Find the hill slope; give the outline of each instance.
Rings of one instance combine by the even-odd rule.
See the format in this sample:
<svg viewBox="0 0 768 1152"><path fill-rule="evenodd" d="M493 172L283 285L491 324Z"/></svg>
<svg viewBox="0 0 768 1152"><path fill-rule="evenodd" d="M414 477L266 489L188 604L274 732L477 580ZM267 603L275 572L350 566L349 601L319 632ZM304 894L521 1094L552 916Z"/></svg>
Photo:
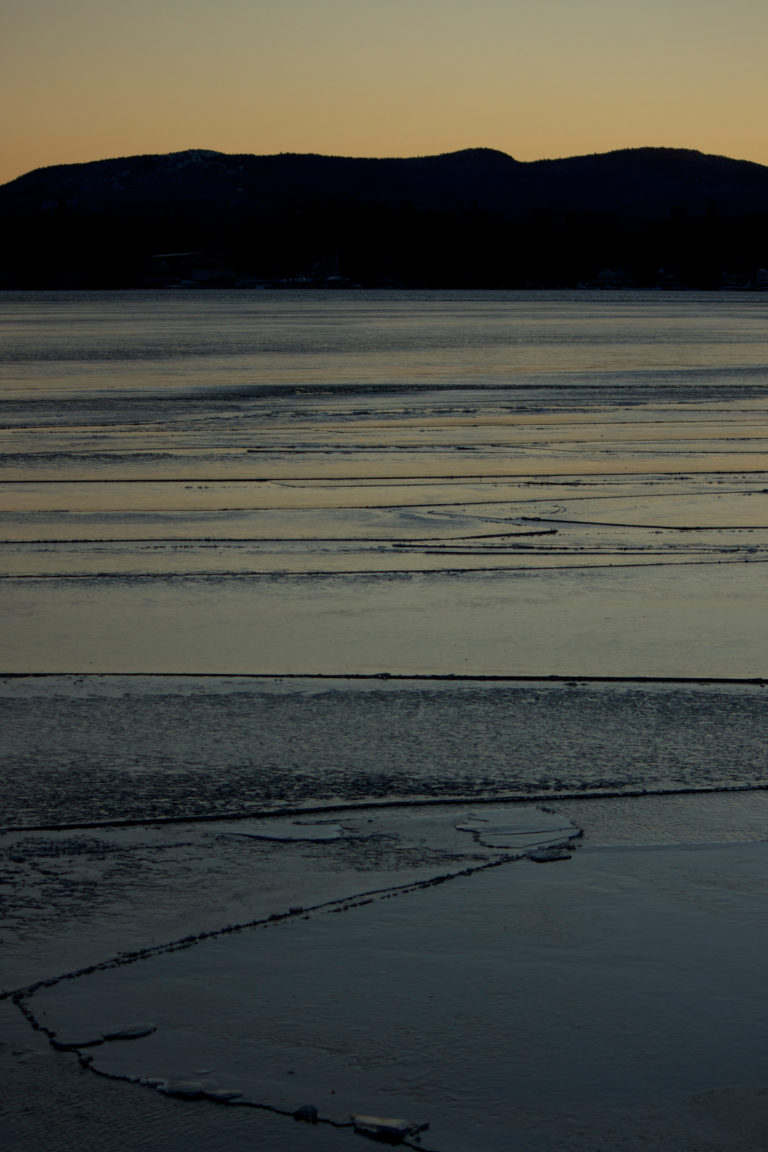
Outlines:
<svg viewBox="0 0 768 1152"><path fill-rule="evenodd" d="M153 212L173 208L182 200L187 210L203 216L224 211L249 212L271 208L289 198L300 200L325 197L398 205L405 200L420 208L463 208L475 206L513 216L540 206L557 212L592 209L626 215L659 215L674 205L695 213L714 203L725 213L768 209L768 167L687 150L655 148L634 149L581 157L521 163L503 153L482 148L435 156L404 159L376 159L287 154L271 156L232 155L202 150L105 160L38 169L0 187L0 217L10 211L51 208L63 203L85 211Z"/></svg>
<svg viewBox="0 0 768 1152"><path fill-rule="evenodd" d="M295 276L321 265L323 277L335 270L366 282L494 284L502 282L570 283L593 275L604 264L634 265L643 249L652 262L680 265L679 242L684 235L689 261L696 243L717 249L718 264L739 270L767 262L764 221L768 216L768 167L687 150L647 148L524 164L496 150L480 148L442 155L404 159L372 159L286 154L271 156L230 155L204 150L123 158L38 169L0 187L0 237L5 255L1 271L5 284L33 286L152 282L154 254L182 249L217 253L220 268L237 275Z"/></svg>

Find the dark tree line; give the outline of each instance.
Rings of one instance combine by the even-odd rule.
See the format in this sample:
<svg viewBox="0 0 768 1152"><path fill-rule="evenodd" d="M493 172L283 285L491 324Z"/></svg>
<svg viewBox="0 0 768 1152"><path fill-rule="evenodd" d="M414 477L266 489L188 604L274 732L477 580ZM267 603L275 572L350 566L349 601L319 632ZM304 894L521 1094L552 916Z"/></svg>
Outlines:
<svg viewBox="0 0 768 1152"><path fill-rule="evenodd" d="M158 256L170 253L197 253L200 265L216 265L209 282L224 285L256 280L359 284L365 286L464 288L572 287L585 284L712 288L752 282L757 269L768 266L768 212L725 216L713 204L700 216L673 208L664 219L647 221L588 211L558 214L540 208L519 221L478 207L453 211L352 200L317 198L286 202L260 215L220 214L206 220L186 213L183 206L172 212L139 214L87 213L65 205L32 212L17 211L0 220L0 286L16 288L116 288L148 286L174 277Z"/></svg>

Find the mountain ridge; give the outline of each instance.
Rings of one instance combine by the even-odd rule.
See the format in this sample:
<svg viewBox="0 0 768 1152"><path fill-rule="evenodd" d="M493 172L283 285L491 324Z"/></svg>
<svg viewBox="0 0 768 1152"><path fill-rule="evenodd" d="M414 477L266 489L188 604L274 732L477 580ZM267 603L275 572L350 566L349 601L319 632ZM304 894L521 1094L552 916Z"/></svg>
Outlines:
<svg viewBox="0 0 768 1152"><path fill-rule="evenodd" d="M471 148L425 156L380 158L286 152L262 155L193 149L170 153L152 153L36 168L0 187L0 215L63 201L95 211L111 208L129 212L141 205L167 205L183 191L188 203L197 204L197 211L262 207L286 196L305 198L320 195L355 198L366 196L383 203L405 198L420 206L473 205L512 216L545 203L553 211L594 209L653 215L675 198L691 212L708 197L726 211L760 210L768 205L768 166L687 149L647 147L524 162L493 148Z"/></svg>
<svg viewBox="0 0 768 1152"><path fill-rule="evenodd" d="M629 279L647 281L650 264L684 266L683 282L700 281L702 260L712 265L703 279L732 274L738 277L768 263L768 166L681 148L628 148L571 157L522 161L494 148L479 147L425 156L387 158L334 156L317 153L231 154L205 149L112 158L33 169L0 188L0 284L76 284L152 282L152 253L195 250L211 253L234 275L276 279L306 276L315 267L359 282L431 285L570 284L595 276L605 264L630 267Z"/></svg>

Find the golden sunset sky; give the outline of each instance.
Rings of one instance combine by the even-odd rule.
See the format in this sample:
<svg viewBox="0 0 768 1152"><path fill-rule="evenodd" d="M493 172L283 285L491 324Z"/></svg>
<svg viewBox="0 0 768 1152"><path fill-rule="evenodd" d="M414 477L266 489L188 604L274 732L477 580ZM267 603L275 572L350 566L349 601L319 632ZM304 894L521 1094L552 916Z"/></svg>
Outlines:
<svg viewBox="0 0 768 1152"><path fill-rule="evenodd" d="M767 0L5 0L0 65L0 105L3 119L0 182L37 167L123 155L199 148L260 154L284 151L374 156L424 155L478 146L495 147L525 161L640 146L688 147L768 164Z"/></svg>

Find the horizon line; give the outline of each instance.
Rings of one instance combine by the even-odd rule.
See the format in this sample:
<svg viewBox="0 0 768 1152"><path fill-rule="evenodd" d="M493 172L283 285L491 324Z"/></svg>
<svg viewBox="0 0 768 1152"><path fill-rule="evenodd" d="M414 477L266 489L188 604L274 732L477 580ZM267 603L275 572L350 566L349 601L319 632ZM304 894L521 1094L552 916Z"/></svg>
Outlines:
<svg viewBox="0 0 768 1152"><path fill-rule="evenodd" d="M362 155L339 153L289 150L277 152L227 152L215 149L194 147L163 152L141 152L104 156L89 160L64 161L36 166L0 183L1 188L33 174L63 168L70 168L138 159L167 158L177 156L244 157L256 159L276 159L282 157L315 158L330 160L368 161L372 163L391 161L407 162L439 159L475 153L490 153L507 159L520 166L527 166L639 152L670 153L683 153L766 168L768 165L742 157L731 156L724 153L707 152L695 147L648 144L615 148L599 151L539 157L533 160L520 160L510 153L489 145L470 146L437 153L418 153L411 155Z"/></svg>

